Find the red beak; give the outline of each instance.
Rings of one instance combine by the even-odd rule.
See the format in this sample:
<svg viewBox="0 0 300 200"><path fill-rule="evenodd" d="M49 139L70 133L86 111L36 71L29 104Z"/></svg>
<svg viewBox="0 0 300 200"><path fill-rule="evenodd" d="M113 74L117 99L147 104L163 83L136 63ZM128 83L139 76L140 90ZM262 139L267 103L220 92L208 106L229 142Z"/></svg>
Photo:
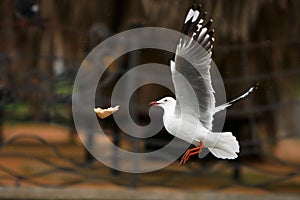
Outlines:
<svg viewBox="0 0 300 200"><path fill-rule="evenodd" d="M153 101L148 104L151 106L160 104L156 101Z"/></svg>

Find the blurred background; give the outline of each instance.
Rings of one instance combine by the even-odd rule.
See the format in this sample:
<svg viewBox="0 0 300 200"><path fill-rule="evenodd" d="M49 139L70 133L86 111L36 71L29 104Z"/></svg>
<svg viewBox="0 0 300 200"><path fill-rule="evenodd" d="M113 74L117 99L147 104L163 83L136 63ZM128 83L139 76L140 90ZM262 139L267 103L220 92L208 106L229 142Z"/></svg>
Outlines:
<svg viewBox="0 0 300 200"><path fill-rule="evenodd" d="M91 0L87 1L79 0L0 0L0 186L5 188L14 187L20 188L41 186L46 188L50 187L137 188L154 187L158 190L168 188L181 190L220 191L260 193L271 192L300 193L300 78L300 1L292 0L235 0L229 1L217 0L203 1L183 0ZM183 167L177 162L159 171L143 174L130 174L112 170L98 162L87 152L78 138L72 119L71 102L73 82L81 63L89 52L102 41L115 34L132 28L149 26L162 27L180 31L187 11L194 2L201 3L209 18L213 18L216 39L213 51L213 58L223 78L228 100L238 96L251 86L258 84L258 89L245 100L239 102L228 110L224 130L233 132L239 139L241 146L241 152L239 158L233 161L219 160L210 155L200 160L196 156ZM110 97L114 84L124 73L136 65L152 62L168 64L173 54L152 50L139 50L123 56L110 66L100 81L97 93L96 105L102 107L110 106ZM140 140L128 137L118 129L111 117L101 122L105 128L105 133L119 146L138 152L146 152L160 148L172 139L164 129L154 137L146 140ZM141 124L149 122L148 109L148 102L173 93L165 88L154 84L140 88L131 99L139 106L131 108L133 120Z"/></svg>

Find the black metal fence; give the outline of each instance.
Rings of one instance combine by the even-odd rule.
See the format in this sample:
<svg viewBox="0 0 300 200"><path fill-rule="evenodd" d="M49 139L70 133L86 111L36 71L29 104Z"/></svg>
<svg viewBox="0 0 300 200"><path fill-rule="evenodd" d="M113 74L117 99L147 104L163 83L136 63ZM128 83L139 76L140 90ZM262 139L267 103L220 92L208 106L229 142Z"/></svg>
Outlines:
<svg viewBox="0 0 300 200"><path fill-rule="evenodd" d="M55 187L78 185L93 185L114 184L132 187L156 185L182 188L182 180L190 180L191 185L186 184L185 188L194 187L199 184L199 179L209 180L210 188L215 189L221 189L238 185L276 190L276 186L291 188L295 190L300 187L300 182L294 179L300 175L300 164L289 162L278 157L271 149L261 147L265 145L274 147L280 141L289 138L299 138L300 130L297 126L287 131L281 136L270 134L261 139L257 124L269 121L262 118L268 115L272 116L284 109L294 110L299 108L299 102L296 97L287 101L257 104L253 100L241 109L234 109L228 113L228 118L225 127L236 133L246 133L247 137L238 134L242 150L238 159L234 161L225 161L207 157L201 160L195 160L185 166L180 166L177 162L159 171L139 175L119 172L112 170L93 159L80 142L74 140L75 131L72 118L71 107L72 86L79 64L78 60L74 61L78 65L66 69L57 76L44 75L44 71L35 69L27 71L24 76L27 83L22 84L14 82L13 73L10 68L14 61L21 58L10 57L6 52L1 52L0 57L1 80L0 129L0 158L12 163L0 163L0 186L13 185L22 186L27 184L36 186ZM3 135L3 125L8 124L19 124L24 122L39 122L62 125L69 128L70 139L61 143L54 143L34 134L21 132L15 136ZM245 69L244 75L239 77L225 78L226 87L233 87L245 84L249 85L282 79L297 79L300 73L299 66L294 66L287 69L250 75L249 69ZM238 52L242 59L238 65L245 66L249 65L245 51L267 51L273 47L280 47L288 45L297 46L300 50L299 39L290 41L270 42L266 44L253 44L237 46L226 46L215 49L218 53L227 52ZM52 62L59 57L46 56L41 58ZM154 143L166 142L164 138L156 138ZM16 167L14 162L22 161L26 165ZM35 153L42 150L48 153L46 155ZM76 154L70 154L71 149L76 149ZM298 121L297 115L289 118ZM110 131L116 135L118 129ZM36 105L38 105L38 115L36 115ZM203 187L208 187L204 183ZM266 90L262 92L270 92Z"/></svg>

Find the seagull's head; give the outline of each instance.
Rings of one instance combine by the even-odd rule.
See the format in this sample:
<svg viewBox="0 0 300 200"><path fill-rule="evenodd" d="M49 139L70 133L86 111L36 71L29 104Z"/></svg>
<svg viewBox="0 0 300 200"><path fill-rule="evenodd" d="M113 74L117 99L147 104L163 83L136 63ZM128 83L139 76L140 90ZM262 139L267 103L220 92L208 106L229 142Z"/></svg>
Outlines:
<svg viewBox="0 0 300 200"><path fill-rule="evenodd" d="M164 109L164 110L173 109L174 109L176 104L176 100L174 98L170 97L165 97L163 98L158 101L153 101L149 103L149 105L154 106L158 106Z"/></svg>

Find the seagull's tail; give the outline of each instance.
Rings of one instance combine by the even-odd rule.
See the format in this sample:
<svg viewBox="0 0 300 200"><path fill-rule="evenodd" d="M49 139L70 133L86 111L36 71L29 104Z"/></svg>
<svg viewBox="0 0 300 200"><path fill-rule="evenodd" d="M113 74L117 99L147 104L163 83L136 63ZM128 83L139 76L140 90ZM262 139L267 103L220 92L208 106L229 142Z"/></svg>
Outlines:
<svg viewBox="0 0 300 200"><path fill-rule="evenodd" d="M231 132L225 132L221 133L212 133L211 132L210 137L213 136L215 137L210 139L215 139L215 143L212 148L210 145L208 148L213 155L218 158L227 159L234 159L238 157L237 153L239 153L239 144L235 136L233 136Z"/></svg>
<svg viewBox="0 0 300 200"><path fill-rule="evenodd" d="M214 114L225 109L230 106L235 102L246 97L247 96L252 92L255 90L253 89L257 89L258 85L258 84L255 86L251 87L248 91L237 98L234 99L226 103L216 107L214 110Z"/></svg>

